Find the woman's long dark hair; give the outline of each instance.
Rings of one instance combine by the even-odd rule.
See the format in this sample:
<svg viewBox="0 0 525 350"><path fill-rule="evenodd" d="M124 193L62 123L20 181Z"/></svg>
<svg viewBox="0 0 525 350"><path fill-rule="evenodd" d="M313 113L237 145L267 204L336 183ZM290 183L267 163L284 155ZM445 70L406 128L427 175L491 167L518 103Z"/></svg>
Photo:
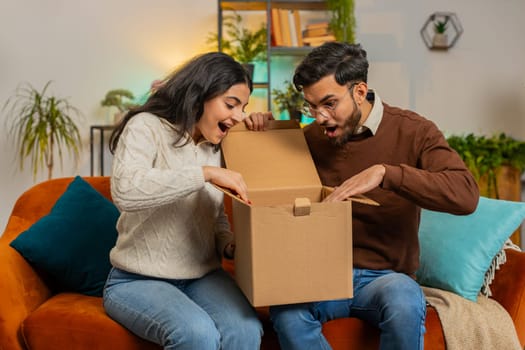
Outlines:
<svg viewBox="0 0 525 350"><path fill-rule="evenodd" d="M212 52L204 54L195 57L171 74L164 82L148 99L143 105L130 110L112 133L110 138L109 145L111 153L115 152L120 137L127 122L135 115L142 112L148 112L166 120L176 126L179 133L173 144L177 144L185 137L186 133L191 134L195 125L200 119L204 110L204 103L224 93L232 86L241 83L247 84L251 93L254 87L246 70L230 56L219 52ZM191 140L187 139L184 144Z"/></svg>

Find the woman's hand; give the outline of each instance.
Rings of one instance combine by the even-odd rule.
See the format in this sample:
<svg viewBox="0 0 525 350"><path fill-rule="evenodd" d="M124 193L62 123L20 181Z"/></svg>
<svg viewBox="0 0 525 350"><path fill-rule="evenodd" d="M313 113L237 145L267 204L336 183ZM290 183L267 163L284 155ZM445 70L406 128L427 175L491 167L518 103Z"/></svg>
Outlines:
<svg viewBox="0 0 525 350"><path fill-rule="evenodd" d="M233 259L235 255L235 243L230 243L225 246L223 254L225 258L229 259Z"/></svg>
<svg viewBox="0 0 525 350"><path fill-rule="evenodd" d="M249 130L256 131L263 131L267 129L270 120L275 120L271 112L252 112L244 121L246 126Z"/></svg>
<svg viewBox="0 0 525 350"><path fill-rule="evenodd" d="M249 203L247 192L247 186L243 179L241 174L237 172L227 169L219 167L207 166L202 167L205 180L206 181L231 190L235 193L239 195L242 200Z"/></svg>

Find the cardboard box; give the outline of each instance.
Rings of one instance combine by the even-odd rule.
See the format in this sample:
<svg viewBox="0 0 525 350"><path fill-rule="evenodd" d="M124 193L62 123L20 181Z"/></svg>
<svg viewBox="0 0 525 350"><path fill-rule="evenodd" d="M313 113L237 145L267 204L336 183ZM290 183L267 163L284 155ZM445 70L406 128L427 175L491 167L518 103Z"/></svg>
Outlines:
<svg viewBox="0 0 525 350"><path fill-rule="evenodd" d="M233 225L236 238L235 275L238 284L253 306L263 306L353 297L352 268L352 201L320 203L329 189L322 186L302 131L296 121L274 121L268 131L260 132L250 131L240 124L231 130L221 144L226 167L242 174L248 186L251 205L236 198L233 202Z"/></svg>

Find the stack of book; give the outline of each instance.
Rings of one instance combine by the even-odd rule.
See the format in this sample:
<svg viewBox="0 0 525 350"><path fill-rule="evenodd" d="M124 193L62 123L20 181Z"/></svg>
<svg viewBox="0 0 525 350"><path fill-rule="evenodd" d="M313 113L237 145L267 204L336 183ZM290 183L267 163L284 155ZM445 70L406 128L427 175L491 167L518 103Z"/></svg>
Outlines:
<svg viewBox="0 0 525 350"><path fill-rule="evenodd" d="M313 46L319 46L326 42L335 41L336 39L332 32L330 30L328 22L322 22L316 23L308 24L302 34L302 40L304 45Z"/></svg>
<svg viewBox="0 0 525 350"><path fill-rule="evenodd" d="M303 46L300 18L299 12L298 10L282 9L274 8L271 13L272 29L272 43L276 46L294 47Z"/></svg>

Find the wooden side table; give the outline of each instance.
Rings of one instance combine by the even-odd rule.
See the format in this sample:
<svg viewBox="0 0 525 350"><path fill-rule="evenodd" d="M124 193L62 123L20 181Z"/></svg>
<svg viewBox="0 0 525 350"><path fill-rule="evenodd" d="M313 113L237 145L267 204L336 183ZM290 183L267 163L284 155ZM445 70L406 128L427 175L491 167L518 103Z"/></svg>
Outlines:
<svg viewBox="0 0 525 350"><path fill-rule="evenodd" d="M104 143L105 145L104 139L105 141L104 135L106 131L111 131L115 129L115 125L91 125L90 128L90 175L94 176L95 171L94 170L94 161L95 157L94 150L95 136L95 132L98 132L99 136L99 162L100 176L104 176L104 156L105 152Z"/></svg>

